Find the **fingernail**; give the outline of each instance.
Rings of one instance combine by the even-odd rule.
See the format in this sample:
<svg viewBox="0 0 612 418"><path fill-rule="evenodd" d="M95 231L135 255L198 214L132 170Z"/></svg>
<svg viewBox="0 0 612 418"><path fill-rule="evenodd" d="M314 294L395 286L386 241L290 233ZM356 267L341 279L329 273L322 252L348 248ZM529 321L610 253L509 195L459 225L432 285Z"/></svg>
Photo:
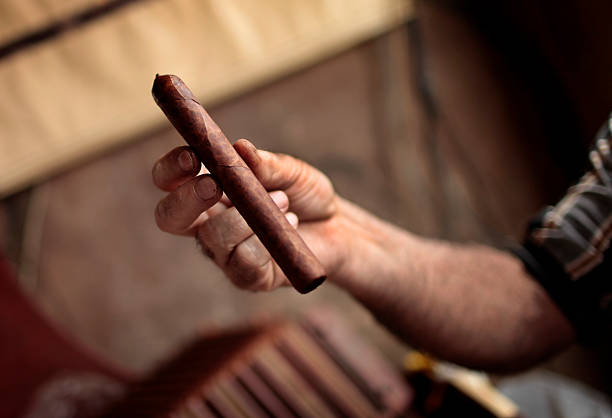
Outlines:
<svg viewBox="0 0 612 418"><path fill-rule="evenodd" d="M270 195L272 199L276 204L279 208L283 209L288 207L289 205L288 197L287 196L284 192L280 191L275 191L270 193Z"/></svg>
<svg viewBox="0 0 612 418"><path fill-rule="evenodd" d="M177 158L180 168L184 171L191 171L196 168L195 167L194 159L192 157L190 152L186 150L183 150L185 151L180 152Z"/></svg>
<svg viewBox="0 0 612 418"><path fill-rule="evenodd" d="M296 229L299 223L299 220L296 214L290 212L285 215L285 216L288 222Z"/></svg>
<svg viewBox="0 0 612 418"><path fill-rule="evenodd" d="M209 176L205 176L197 181L194 187L195 192L198 197L203 200L207 200L211 199L216 196L218 189L215 181Z"/></svg>

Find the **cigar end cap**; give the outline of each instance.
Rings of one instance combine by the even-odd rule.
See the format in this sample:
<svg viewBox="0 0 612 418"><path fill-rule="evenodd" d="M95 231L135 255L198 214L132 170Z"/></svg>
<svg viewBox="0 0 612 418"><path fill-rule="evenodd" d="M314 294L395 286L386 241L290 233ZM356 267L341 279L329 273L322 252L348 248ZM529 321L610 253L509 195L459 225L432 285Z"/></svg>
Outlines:
<svg viewBox="0 0 612 418"><path fill-rule="evenodd" d="M308 286L301 288L296 288L297 291L302 294L306 294L314 290L318 287L326 280L326 276L322 276L320 277L315 279L311 281L308 285Z"/></svg>
<svg viewBox="0 0 612 418"><path fill-rule="evenodd" d="M163 75L156 74L152 89L152 94L156 102L158 103L169 100L191 100L198 102L192 92L178 76L169 74Z"/></svg>

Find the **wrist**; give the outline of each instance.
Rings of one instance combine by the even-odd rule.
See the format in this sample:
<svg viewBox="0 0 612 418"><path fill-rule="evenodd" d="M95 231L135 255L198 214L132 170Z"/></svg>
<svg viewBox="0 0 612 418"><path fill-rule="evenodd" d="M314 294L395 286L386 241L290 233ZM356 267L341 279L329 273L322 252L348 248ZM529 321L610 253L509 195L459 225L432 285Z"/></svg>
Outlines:
<svg viewBox="0 0 612 418"><path fill-rule="evenodd" d="M333 241L338 255L334 268L330 273L330 281L350 292L359 299L370 298L391 287L395 287L395 281L400 279L402 273L401 260L406 257L406 253L411 246L412 235L383 221L352 203L338 196L337 201L337 213L333 221Z"/></svg>

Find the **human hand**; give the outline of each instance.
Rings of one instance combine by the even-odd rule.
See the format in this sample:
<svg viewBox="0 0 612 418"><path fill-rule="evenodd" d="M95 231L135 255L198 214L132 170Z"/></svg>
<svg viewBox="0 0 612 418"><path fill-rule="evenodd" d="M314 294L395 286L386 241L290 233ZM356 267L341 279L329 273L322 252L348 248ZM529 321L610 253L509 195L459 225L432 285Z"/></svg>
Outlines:
<svg viewBox="0 0 612 418"><path fill-rule="evenodd" d="M156 222L160 229L170 233L197 237L204 253L211 257L237 287L253 290L270 290L289 283L286 277L230 201L223 193L220 186L210 174L199 174L201 165L190 147L178 147L159 159L153 167L153 181L161 189L170 193L158 203L155 212ZM337 199L330 181L324 174L305 163L290 156L258 150L248 141L243 139L236 142L234 148L251 169L289 221L298 231L307 244L323 264L331 276L340 263L342 245L335 245L336 234Z"/></svg>

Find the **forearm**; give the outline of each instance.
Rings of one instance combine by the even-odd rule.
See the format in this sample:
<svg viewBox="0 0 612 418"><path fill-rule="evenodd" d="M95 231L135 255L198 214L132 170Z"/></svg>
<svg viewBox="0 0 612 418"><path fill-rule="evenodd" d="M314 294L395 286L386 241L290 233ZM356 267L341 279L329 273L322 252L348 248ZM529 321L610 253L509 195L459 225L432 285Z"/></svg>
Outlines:
<svg viewBox="0 0 612 418"><path fill-rule="evenodd" d="M418 237L382 221L346 201L339 200L338 229L342 231L339 235L351 238L337 271L331 278L335 283L349 291L376 315L378 319L408 342L442 358L472 367L494 370L516 369L529 366L568 344L574 338L572 328L541 287L527 273L518 259L511 254L483 246L452 244Z"/></svg>

